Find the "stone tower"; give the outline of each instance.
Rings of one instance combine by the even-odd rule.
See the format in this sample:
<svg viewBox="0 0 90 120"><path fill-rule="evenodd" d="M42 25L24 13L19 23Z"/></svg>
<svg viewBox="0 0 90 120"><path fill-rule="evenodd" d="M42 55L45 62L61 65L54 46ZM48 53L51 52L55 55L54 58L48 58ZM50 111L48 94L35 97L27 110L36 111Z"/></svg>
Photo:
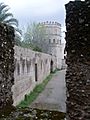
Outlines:
<svg viewBox="0 0 90 120"><path fill-rule="evenodd" d="M47 53L52 55L55 56L56 56L57 62L57 68L61 69L62 65L62 58L63 54L62 56L63 52L63 49L62 51L63 47L63 44L61 42L61 24L56 22L50 22L46 21L48 22L44 22L41 24L45 25L46 29L46 36L49 36L47 38L48 40L47 41L49 45L48 44L49 49L48 49Z"/></svg>

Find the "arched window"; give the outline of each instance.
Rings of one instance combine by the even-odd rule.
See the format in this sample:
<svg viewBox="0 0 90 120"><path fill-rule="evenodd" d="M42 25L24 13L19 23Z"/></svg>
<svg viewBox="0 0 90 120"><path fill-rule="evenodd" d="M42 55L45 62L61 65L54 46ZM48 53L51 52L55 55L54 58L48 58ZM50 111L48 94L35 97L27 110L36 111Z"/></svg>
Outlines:
<svg viewBox="0 0 90 120"><path fill-rule="evenodd" d="M51 43L51 39L49 39L49 43Z"/></svg>
<svg viewBox="0 0 90 120"><path fill-rule="evenodd" d="M53 39L53 43L55 43L55 39Z"/></svg>
<svg viewBox="0 0 90 120"><path fill-rule="evenodd" d="M61 41L60 39L60 43L61 45Z"/></svg>

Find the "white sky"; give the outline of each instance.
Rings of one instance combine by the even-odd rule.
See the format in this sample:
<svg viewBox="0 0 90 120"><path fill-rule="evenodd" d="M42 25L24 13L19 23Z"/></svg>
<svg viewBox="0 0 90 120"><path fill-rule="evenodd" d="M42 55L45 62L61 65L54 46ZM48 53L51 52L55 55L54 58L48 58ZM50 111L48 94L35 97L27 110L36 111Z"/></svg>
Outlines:
<svg viewBox="0 0 90 120"><path fill-rule="evenodd" d="M68 0L0 0L0 3L3 2L8 5L9 5L10 9L11 7L10 12L12 12L15 18L18 19L20 27L22 27L22 28L29 23L34 21L38 22L47 21L54 21L58 22L62 24L62 28L65 24L64 25L65 13L65 9L64 5L70 1Z"/></svg>
<svg viewBox="0 0 90 120"><path fill-rule="evenodd" d="M61 23L62 27L62 31L65 30L65 6L63 6L71 0L1 0L0 1L0 3L3 2L7 5L9 5L10 9L10 12L13 13L14 17L19 21L19 25L22 30L22 28L24 29L27 25L28 23L35 22L53 21L55 21ZM72 0L73 1L75 0Z"/></svg>

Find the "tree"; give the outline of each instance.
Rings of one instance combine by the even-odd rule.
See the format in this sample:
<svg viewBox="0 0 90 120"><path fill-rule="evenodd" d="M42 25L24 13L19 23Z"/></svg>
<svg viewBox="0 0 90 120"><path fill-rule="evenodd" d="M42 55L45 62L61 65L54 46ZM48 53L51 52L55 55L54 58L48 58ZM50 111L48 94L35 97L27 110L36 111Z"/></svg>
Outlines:
<svg viewBox="0 0 90 120"><path fill-rule="evenodd" d="M14 26L18 27L18 20L13 17L13 14L8 12L8 11L10 8L6 5L4 3L0 3L0 21L1 23L5 23L12 26L14 25Z"/></svg>
<svg viewBox="0 0 90 120"><path fill-rule="evenodd" d="M17 38L19 38L18 40L20 40L20 36L21 36L22 32L18 27L18 20L13 17L13 14L8 12L10 8L9 9L8 5L3 4L5 3L0 3L0 21L1 23L5 23L6 24L14 27L15 31L15 41L17 42Z"/></svg>
<svg viewBox="0 0 90 120"><path fill-rule="evenodd" d="M40 52L40 48L42 52L47 52L48 50L48 37L46 37L46 29L44 25L40 24L32 23L34 24L29 24L27 28L26 32L24 36L24 42L28 44L31 44L35 50L35 47L37 51L39 49Z"/></svg>
<svg viewBox="0 0 90 120"><path fill-rule="evenodd" d="M22 45L21 39L21 35L15 32L15 45L20 46Z"/></svg>

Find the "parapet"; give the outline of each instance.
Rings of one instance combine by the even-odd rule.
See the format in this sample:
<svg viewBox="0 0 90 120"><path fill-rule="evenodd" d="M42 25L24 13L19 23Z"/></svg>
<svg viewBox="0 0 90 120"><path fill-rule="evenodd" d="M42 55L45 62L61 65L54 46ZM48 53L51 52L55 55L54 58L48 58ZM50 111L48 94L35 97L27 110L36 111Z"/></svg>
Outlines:
<svg viewBox="0 0 90 120"><path fill-rule="evenodd" d="M56 25L61 27L61 24L57 22L53 21L45 21L47 22L42 22L38 24L47 25Z"/></svg>

